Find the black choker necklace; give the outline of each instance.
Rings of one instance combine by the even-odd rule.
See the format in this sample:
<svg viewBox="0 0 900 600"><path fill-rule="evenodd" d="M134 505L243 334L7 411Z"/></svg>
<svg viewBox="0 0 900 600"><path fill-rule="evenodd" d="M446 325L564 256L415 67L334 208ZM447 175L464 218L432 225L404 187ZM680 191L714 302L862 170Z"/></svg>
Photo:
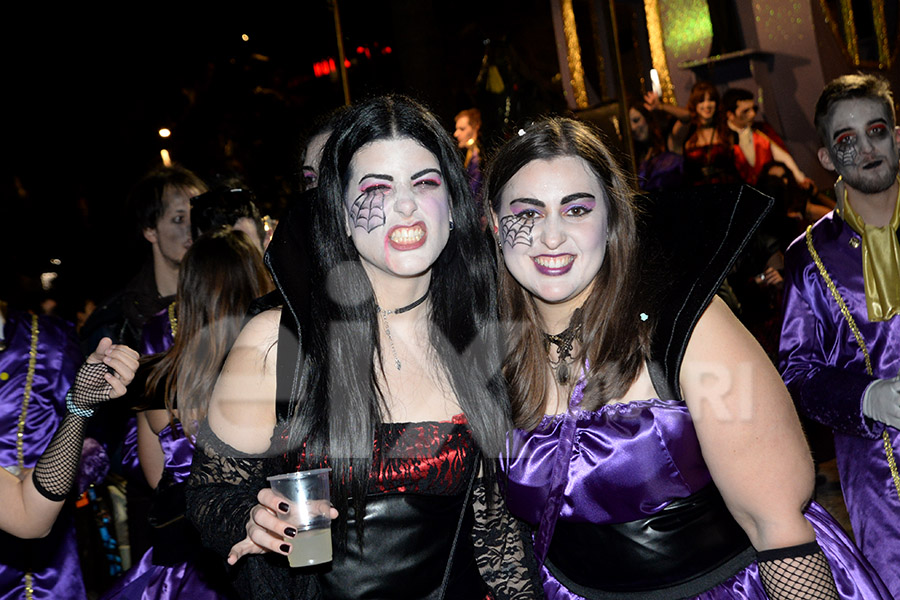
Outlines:
<svg viewBox="0 0 900 600"><path fill-rule="evenodd" d="M390 310L386 310L382 308L376 304L378 311L385 315L402 314L411 310L422 304L426 299L428 295L430 290L425 292L425 294L418 299L411 303L405 306L396 309Z"/></svg>
<svg viewBox="0 0 900 600"><path fill-rule="evenodd" d="M581 314L581 308L577 308L570 320L568 327L562 332L558 334L551 334L543 333L545 341L546 350L549 352L550 344L556 345L558 350L558 357L557 361L550 361L551 367L555 368L558 383L565 385L569 380L569 371L567 362L571 357L574 346L574 341L579 338L582 329Z"/></svg>
<svg viewBox="0 0 900 600"><path fill-rule="evenodd" d="M402 364L396 351L393 339L387 319L388 315L402 314L411 310L422 304L430 292L426 291L424 295L410 304L396 309L388 310L383 309L376 303L376 309L381 316L384 326L385 332L388 338L390 346L397 370L401 370Z"/></svg>

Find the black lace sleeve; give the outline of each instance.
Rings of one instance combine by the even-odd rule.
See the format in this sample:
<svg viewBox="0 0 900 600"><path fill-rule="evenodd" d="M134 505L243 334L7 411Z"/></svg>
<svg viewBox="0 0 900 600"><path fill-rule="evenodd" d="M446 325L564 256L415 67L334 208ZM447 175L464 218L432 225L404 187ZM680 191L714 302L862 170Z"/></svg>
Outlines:
<svg viewBox="0 0 900 600"><path fill-rule="evenodd" d="M490 485L492 495L491 502L487 501L485 480L479 477L473 489L475 520L473 535L476 559L480 572L495 600L531 600L544 597L538 568L534 557L531 534L527 526L510 514L495 482Z"/></svg>
<svg viewBox="0 0 900 600"><path fill-rule="evenodd" d="M227 556L232 546L246 537L246 526L252 507L257 504L256 496L260 489L267 486L266 477L278 471L278 459L244 454L222 442L203 422L197 436L196 449L186 493L187 515L199 531L202 543L223 558ZM318 586L313 576L299 574L289 568L284 556L273 554L244 556L234 567L229 567L230 581L242 598L258 600L315 599L319 597Z"/></svg>

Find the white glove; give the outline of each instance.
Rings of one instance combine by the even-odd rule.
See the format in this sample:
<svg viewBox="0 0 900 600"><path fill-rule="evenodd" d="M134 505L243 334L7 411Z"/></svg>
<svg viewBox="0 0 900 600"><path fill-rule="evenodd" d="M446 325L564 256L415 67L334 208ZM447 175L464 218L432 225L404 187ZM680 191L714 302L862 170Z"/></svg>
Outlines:
<svg viewBox="0 0 900 600"><path fill-rule="evenodd" d="M900 375L891 379L882 379L872 382L865 390L862 407L863 414L872 419L883 423L892 427L900 429Z"/></svg>

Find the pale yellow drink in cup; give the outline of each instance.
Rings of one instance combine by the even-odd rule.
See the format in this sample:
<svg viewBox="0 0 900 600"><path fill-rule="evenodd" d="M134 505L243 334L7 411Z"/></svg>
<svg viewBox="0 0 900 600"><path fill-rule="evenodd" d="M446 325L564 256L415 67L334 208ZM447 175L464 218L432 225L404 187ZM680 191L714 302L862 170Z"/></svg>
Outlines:
<svg viewBox="0 0 900 600"><path fill-rule="evenodd" d="M291 567L309 566L332 561L330 503L329 468L323 468L297 472L268 477L273 492L291 503L290 513L286 515L278 513L279 518L287 522L299 532L294 538L283 538L293 546L287 560Z"/></svg>

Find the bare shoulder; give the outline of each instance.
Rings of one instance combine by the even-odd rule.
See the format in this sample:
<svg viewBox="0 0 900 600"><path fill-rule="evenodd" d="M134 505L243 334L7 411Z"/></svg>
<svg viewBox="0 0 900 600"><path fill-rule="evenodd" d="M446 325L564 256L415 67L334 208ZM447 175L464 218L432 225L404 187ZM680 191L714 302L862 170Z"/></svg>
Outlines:
<svg viewBox="0 0 900 600"><path fill-rule="evenodd" d="M697 323L688 342L683 368L688 367L694 362L701 361L729 362L750 356L754 358L766 358L756 341L722 300L717 295L703 313Z"/></svg>
<svg viewBox="0 0 900 600"><path fill-rule="evenodd" d="M259 314L250 320L241 331L224 365L213 392L208 415L210 427L221 440L241 451L249 453L261 453L267 449L275 423L275 406L277 343L281 311L276 308Z"/></svg>

